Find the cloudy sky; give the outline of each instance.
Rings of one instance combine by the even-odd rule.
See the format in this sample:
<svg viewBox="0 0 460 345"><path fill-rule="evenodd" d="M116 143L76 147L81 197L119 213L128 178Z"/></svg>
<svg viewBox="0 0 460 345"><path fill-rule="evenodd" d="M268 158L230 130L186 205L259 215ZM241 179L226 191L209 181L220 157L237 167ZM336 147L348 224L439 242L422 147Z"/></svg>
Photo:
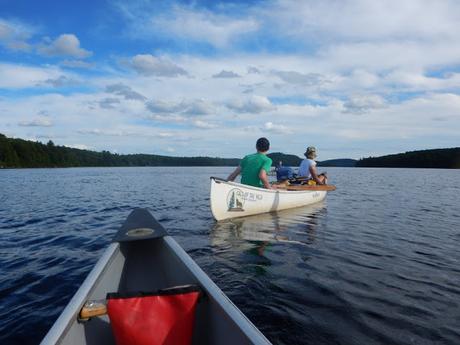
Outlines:
<svg viewBox="0 0 460 345"><path fill-rule="evenodd" d="M51 139L59 145L123 153L145 153L187 156L237 157L253 151L256 138L263 136L270 138L272 151L302 155L306 146L314 145L318 148L319 160L345 157L356 158L421 149L460 146L460 2L455 0L401 0L371 1L366 0L209 1L118 1L0 0L0 132L8 136L46 142Z"/></svg>

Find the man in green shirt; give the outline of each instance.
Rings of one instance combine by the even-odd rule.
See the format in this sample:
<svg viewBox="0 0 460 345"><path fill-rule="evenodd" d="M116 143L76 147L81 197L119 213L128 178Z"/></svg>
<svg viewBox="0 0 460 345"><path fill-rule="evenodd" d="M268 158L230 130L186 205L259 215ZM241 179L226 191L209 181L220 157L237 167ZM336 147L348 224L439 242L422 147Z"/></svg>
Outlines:
<svg viewBox="0 0 460 345"><path fill-rule="evenodd" d="M245 156L238 167L228 176L227 181L233 181L241 172L241 183L257 187L264 187L268 189L274 189L274 187L270 185L267 174L270 170L272 163L272 159L266 156L269 149L269 140L263 137L258 139L256 145L257 153L252 154Z"/></svg>

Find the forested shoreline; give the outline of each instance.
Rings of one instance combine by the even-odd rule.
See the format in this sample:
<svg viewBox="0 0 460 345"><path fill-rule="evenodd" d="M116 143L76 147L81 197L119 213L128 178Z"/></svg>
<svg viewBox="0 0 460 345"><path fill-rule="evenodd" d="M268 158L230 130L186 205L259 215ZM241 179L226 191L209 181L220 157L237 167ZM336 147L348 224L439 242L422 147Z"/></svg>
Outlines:
<svg viewBox="0 0 460 345"><path fill-rule="evenodd" d="M115 167L144 166L238 166L240 158L196 157L178 157L148 154L128 154L122 155L105 151L99 152L55 145L51 140L47 144L15 138L9 138L0 133L0 168L42 168L65 167ZM364 158L357 161L350 159L337 159L318 162L318 166L367 167L436 168L456 169L460 167L460 147L452 148L412 151L398 154ZM299 166L301 159L297 156L275 152L268 155L273 161L274 166L278 165L280 161L286 166Z"/></svg>
<svg viewBox="0 0 460 345"><path fill-rule="evenodd" d="M357 161L356 167L376 167L399 168L432 168L455 169L460 169L460 147L455 148L434 149L413 151L397 154L387 155L379 157L374 157L364 158Z"/></svg>
<svg viewBox="0 0 460 345"><path fill-rule="evenodd" d="M8 138L0 133L0 168L38 168L61 167L113 167L117 166L121 167L138 166L237 166L240 160L236 158L196 157L177 157L147 154L129 154L123 155L112 153L106 151L98 152L67 147L65 146L57 146L51 140L46 144L14 138Z"/></svg>

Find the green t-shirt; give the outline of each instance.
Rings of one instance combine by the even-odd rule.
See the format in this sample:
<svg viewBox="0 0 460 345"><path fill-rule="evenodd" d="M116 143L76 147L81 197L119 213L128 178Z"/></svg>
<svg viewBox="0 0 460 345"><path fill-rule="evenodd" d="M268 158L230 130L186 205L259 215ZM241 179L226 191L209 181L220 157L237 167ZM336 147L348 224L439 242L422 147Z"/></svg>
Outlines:
<svg viewBox="0 0 460 345"><path fill-rule="evenodd" d="M262 168L268 173L270 170L272 163L272 159L268 157L264 154L258 153L254 153L256 154L251 154L244 157L240 164L241 170L241 183L257 187L263 187L263 184L259 177L259 174Z"/></svg>

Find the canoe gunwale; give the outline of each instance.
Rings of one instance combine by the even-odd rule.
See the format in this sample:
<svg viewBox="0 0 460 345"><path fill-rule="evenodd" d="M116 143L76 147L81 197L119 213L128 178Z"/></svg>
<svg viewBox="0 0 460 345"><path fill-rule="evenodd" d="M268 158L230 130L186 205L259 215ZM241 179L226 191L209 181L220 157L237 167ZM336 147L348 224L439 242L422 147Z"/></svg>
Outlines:
<svg viewBox="0 0 460 345"><path fill-rule="evenodd" d="M46 335L40 344L43 345L48 345L60 343L65 336L75 320L78 319L78 314L89 296L95 289L99 280L101 279L111 263L120 251L120 244L115 242L110 244L96 264L85 279L80 287L74 295Z"/></svg>
<svg viewBox="0 0 460 345"><path fill-rule="evenodd" d="M277 194L275 193L283 194L287 194L291 195L296 194L309 194L314 192L317 191L313 189L309 190L308 189L302 190L297 190L275 189L269 189L247 185L232 181L227 181L227 180L215 177L210 177L210 178L213 182L218 184L221 183L229 185L243 189L247 189L252 190L263 193L272 194Z"/></svg>
<svg viewBox="0 0 460 345"><path fill-rule="evenodd" d="M244 343L250 343L258 345L270 345L270 342L256 327L233 303L206 274L198 265L171 236L166 235L161 238L132 241L127 243L111 242L107 248L59 316L40 344L46 345L66 343L75 330L73 327L77 326L79 313L84 304L95 294L100 294L100 289L110 274L113 265L119 264L120 256L126 257L130 251L124 253L125 246L134 250L138 244L154 241L161 244L163 249L168 251L172 262L179 261L183 267L179 270L187 276L191 275L201 287L211 302L218 323L213 325L213 329L220 329L219 322L230 325L230 329L238 329L238 338L245 339ZM146 209L130 213L132 217L139 215L147 216ZM127 230L123 225L123 233ZM140 252L145 249L141 245ZM101 291L105 291L106 285Z"/></svg>
<svg viewBox="0 0 460 345"><path fill-rule="evenodd" d="M226 315L230 317L230 318L251 341L253 344L270 345L271 343L263 334L246 316L205 273L198 265L171 236L165 236L164 239L167 244L170 248L180 259L197 279L205 290L207 295L211 297L222 309Z"/></svg>

